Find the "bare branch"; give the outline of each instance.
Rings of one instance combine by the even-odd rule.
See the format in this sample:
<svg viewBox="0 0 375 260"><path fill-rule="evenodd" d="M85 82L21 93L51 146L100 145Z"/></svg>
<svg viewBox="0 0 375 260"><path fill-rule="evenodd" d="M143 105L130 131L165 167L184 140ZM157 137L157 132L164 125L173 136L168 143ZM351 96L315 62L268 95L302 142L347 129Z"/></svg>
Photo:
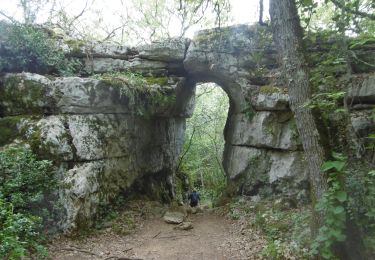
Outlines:
<svg viewBox="0 0 375 260"><path fill-rule="evenodd" d="M123 28L123 25L120 26L115 28L111 31L108 33L107 32L107 36L103 39L98 42L101 43L102 43L108 40L116 35L115 32L120 29Z"/></svg>
<svg viewBox="0 0 375 260"><path fill-rule="evenodd" d="M88 5L89 0L86 0L85 5L81 12L72 19L68 25L68 28L70 28L74 22L82 16L85 12Z"/></svg>
<svg viewBox="0 0 375 260"><path fill-rule="evenodd" d="M18 23L16 20L6 14L2 11L0 11L0 15L4 16L6 18L12 22L13 23Z"/></svg>
<svg viewBox="0 0 375 260"><path fill-rule="evenodd" d="M196 130L194 126L193 128L193 131L190 137L189 142L187 147L181 156L179 160L179 162L176 168L176 171L177 173L183 161L183 159L190 149L190 148L192 144L194 135Z"/></svg>

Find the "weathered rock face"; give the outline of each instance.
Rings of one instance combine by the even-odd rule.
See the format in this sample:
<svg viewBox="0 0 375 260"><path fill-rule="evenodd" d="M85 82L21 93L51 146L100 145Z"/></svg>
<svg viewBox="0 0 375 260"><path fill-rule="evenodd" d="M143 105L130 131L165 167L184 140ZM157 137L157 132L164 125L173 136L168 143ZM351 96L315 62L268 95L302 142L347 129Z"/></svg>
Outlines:
<svg viewBox="0 0 375 260"><path fill-rule="evenodd" d="M101 205L107 204L119 194L131 191L167 200L174 196L173 182L177 160L184 142L185 118L192 114L194 106L194 86L200 82L214 82L220 85L229 96L230 107L224 135L226 141L223 164L228 180L228 188L233 194L264 195L282 194L301 202L308 200L308 188L306 163L292 113L289 108L289 98L280 78L271 35L261 26L236 26L227 28L200 31L193 40L175 39L134 48L101 44L89 46L59 44L68 54L81 60L86 74L122 71L142 74L146 78L135 80L130 78L104 77L100 79L75 77L55 78L30 73L8 74L0 76L0 146L19 144L28 144L40 157L53 160L62 183L60 191L66 213L62 220L63 228L68 229L91 224ZM367 74L353 78L348 87L347 101L352 104L351 121L355 134L365 140L369 133L375 129L371 110L374 106L374 74Z"/></svg>
<svg viewBox="0 0 375 260"><path fill-rule="evenodd" d="M349 102L352 102L356 104L375 104L375 87L374 89L375 81L375 75L373 74L364 74L366 75L361 75L353 78L350 83L347 94L347 98Z"/></svg>
<svg viewBox="0 0 375 260"><path fill-rule="evenodd" d="M289 99L278 70L276 59L276 53L271 34L265 28L259 27L236 26L228 28L201 31L193 39L188 49L184 63L185 68L196 81L209 81L218 83L228 94L230 101L230 108L224 135L226 142L223 163L228 178L229 190L236 194L254 195L259 194L267 195L281 193L299 202L308 201L308 173L301 144L296 128L293 116L289 108ZM360 74L353 77L348 86L347 103L352 104L354 109L351 114L351 120L355 135L361 137L365 143L367 135L374 132L374 123L371 110L374 106L374 93L375 89L374 74ZM360 72L369 72L369 68L352 63L353 70ZM314 46L308 46L312 53L316 51ZM356 50L359 55L363 50Z"/></svg>
<svg viewBox="0 0 375 260"><path fill-rule="evenodd" d="M49 79L43 76L29 73L7 74L0 79L0 104L2 117L0 119L2 134L0 146L16 143L28 144L42 158L50 159L54 161L62 182L62 199L66 213L63 225L63 229L71 229L78 226L91 225L91 221L99 209L99 205L107 203L121 192L125 191L139 178L145 175L157 175L167 194L158 194L169 200L173 194L173 188L171 180L184 139L185 122L184 118L190 115L194 90L185 85L184 79L169 79L170 84L162 86L156 85L147 85L147 93L142 92L139 86L126 85L120 86L110 82L87 78L63 78ZM184 103L176 104L178 99L185 99Z"/></svg>
<svg viewBox="0 0 375 260"><path fill-rule="evenodd" d="M69 45L62 43L60 45L66 52L73 56L81 58L83 62L85 70L89 73L100 73L118 71L130 71L139 73L150 76L165 76L173 74L175 75L184 74L182 63L185 57L185 54L190 42L188 39L171 39L160 42L153 42L153 44L140 46L136 48L133 47L119 46L92 43L91 45Z"/></svg>
<svg viewBox="0 0 375 260"><path fill-rule="evenodd" d="M226 91L230 100L230 108L224 136L226 143L223 162L231 191L236 194L254 195L259 194L268 195L281 192L289 196L298 196L300 201L307 200L306 184L307 180L307 171L304 166L302 150L292 113L289 108L288 96L283 88L278 86L279 82L275 53L272 41L269 34L264 29L257 27L238 26L220 31L211 30L198 33L191 43L184 61L185 68L198 80L216 82Z"/></svg>

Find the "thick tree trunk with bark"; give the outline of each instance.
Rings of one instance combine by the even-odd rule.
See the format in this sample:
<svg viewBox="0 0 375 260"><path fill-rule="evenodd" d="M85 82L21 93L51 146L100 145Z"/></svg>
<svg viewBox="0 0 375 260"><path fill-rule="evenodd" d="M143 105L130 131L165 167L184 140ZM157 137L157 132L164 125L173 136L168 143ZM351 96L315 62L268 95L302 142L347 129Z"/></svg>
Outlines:
<svg viewBox="0 0 375 260"><path fill-rule="evenodd" d="M311 188L313 207L327 189L327 183L325 174L321 170L321 166L328 155L327 147L324 141L326 137L311 108L305 105L310 101L311 95L307 65L304 54L302 39L302 30L295 2L294 0L270 0L270 9L271 21L273 32L273 36L279 56L280 62L287 86L290 99L290 105L295 116L297 127L304 149L309 171L309 177ZM322 223L323 217L315 212L313 219L313 237L317 234L318 229Z"/></svg>

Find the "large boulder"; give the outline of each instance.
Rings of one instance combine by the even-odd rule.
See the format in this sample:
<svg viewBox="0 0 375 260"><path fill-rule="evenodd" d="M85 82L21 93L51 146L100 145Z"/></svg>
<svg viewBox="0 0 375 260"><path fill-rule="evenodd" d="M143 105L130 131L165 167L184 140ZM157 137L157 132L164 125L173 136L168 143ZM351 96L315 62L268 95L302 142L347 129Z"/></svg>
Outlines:
<svg viewBox="0 0 375 260"><path fill-rule="evenodd" d="M169 224L181 224L184 220L185 219L185 215L182 213L181 212L167 211L163 217L164 221Z"/></svg>

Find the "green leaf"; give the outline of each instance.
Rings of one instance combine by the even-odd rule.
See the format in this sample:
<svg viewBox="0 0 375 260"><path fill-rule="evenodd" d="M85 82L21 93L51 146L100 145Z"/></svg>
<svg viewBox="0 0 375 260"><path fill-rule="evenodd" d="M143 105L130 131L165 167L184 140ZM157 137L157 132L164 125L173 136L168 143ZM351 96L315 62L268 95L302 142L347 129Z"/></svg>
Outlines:
<svg viewBox="0 0 375 260"><path fill-rule="evenodd" d="M375 177L375 170L372 170L367 174L373 177Z"/></svg>
<svg viewBox="0 0 375 260"><path fill-rule="evenodd" d="M338 191L336 195L335 194L335 198L341 202L341 203L347 201L347 193L344 191Z"/></svg>
<svg viewBox="0 0 375 260"><path fill-rule="evenodd" d="M336 215L338 215L344 212L345 210L342 206L338 206L333 209L333 213Z"/></svg>
<svg viewBox="0 0 375 260"><path fill-rule="evenodd" d="M365 214L367 217L374 218L375 216L375 211L371 211Z"/></svg>
<svg viewBox="0 0 375 260"><path fill-rule="evenodd" d="M340 109L337 109L333 112L336 113L342 113L346 112L346 109L342 108L338 108Z"/></svg>
<svg viewBox="0 0 375 260"><path fill-rule="evenodd" d="M323 163L322 167L322 171L325 172L330 171L328 170L334 169L339 172L340 172L344 169L345 165L345 162L339 161L328 161L324 163Z"/></svg>
<svg viewBox="0 0 375 260"><path fill-rule="evenodd" d="M303 6L309 6L313 5L313 1L311 0L301 0L302 7Z"/></svg>

